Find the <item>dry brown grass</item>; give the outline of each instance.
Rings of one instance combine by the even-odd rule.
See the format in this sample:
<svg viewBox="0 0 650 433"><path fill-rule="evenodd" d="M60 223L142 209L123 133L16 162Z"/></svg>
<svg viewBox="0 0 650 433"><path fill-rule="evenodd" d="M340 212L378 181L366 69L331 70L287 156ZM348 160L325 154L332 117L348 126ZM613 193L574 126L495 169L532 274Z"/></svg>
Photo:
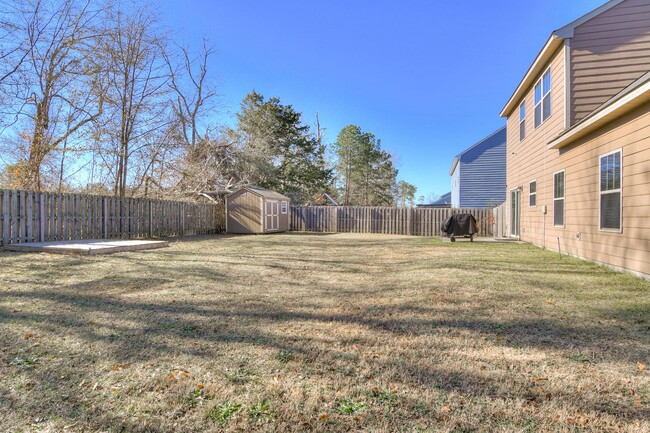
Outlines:
<svg viewBox="0 0 650 433"><path fill-rule="evenodd" d="M650 283L526 245L465 243L444 244L435 239L382 236L281 234L271 236L213 237L175 243L168 249L93 257L0 253L0 431L139 432L231 431L366 431L371 432L460 431L510 432L607 431L650 432Z"/></svg>

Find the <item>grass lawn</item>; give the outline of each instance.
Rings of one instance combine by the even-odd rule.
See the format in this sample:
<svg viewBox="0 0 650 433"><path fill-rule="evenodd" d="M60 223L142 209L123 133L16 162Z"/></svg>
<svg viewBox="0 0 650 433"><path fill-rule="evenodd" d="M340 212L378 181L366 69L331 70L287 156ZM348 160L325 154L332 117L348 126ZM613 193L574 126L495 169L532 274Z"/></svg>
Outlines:
<svg viewBox="0 0 650 433"><path fill-rule="evenodd" d="M436 239L391 236L278 234L270 236L208 237L173 243L171 248L94 257L0 253L0 432L37 432L363 431L368 432L469 431L501 432L650 431L650 282L526 245L474 243L442 243Z"/></svg>

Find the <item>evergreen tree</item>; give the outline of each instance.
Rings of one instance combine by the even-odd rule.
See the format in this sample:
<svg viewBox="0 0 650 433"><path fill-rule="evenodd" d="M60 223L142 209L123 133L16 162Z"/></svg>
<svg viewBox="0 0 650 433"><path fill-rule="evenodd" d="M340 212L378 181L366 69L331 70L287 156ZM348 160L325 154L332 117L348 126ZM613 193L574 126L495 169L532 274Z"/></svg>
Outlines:
<svg viewBox="0 0 650 433"><path fill-rule="evenodd" d="M239 123L235 132L241 145L241 160L242 170L250 182L266 188L273 189L288 196L296 203L307 203L331 183L332 172L325 164L325 148L310 131L309 126L302 123L301 114L290 105L283 105L278 98L265 99L263 95L253 91L244 98L241 105L241 111L237 116Z"/></svg>
<svg viewBox="0 0 650 433"><path fill-rule="evenodd" d="M397 206L402 207L413 207L415 199L415 195L417 188L413 185L403 180L399 180L401 181L397 182L395 195L396 201Z"/></svg>
<svg viewBox="0 0 650 433"><path fill-rule="evenodd" d="M357 125L348 125L341 131L335 144L335 149L338 159L336 168L337 170L340 193L343 205L388 206L393 205L395 201L394 194L396 187L397 170L394 166L390 154L381 149L381 141L375 138L373 134L364 132Z"/></svg>

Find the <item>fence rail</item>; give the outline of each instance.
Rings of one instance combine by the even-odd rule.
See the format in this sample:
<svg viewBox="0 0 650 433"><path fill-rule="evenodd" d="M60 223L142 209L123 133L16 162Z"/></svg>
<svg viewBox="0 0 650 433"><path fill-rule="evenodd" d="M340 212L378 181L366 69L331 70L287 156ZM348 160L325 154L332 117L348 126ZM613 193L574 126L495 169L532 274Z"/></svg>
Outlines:
<svg viewBox="0 0 650 433"><path fill-rule="evenodd" d="M479 225L479 236L493 236L494 225L494 215L492 209L453 209L415 208L363 207L341 206L337 207L315 206L291 206L291 230L305 232L342 232L391 234L421 236L440 236L440 224L452 214L463 213L471 213L476 218Z"/></svg>
<svg viewBox="0 0 650 433"><path fill-rule="evenodd" d="M215 204L211 204L132 198L121 199L116 197L14 190L0 190L0 244L6 245L13 243L92 239L122 239L168 237L216 233L224 231L225 224L223 207Z"/></svg>

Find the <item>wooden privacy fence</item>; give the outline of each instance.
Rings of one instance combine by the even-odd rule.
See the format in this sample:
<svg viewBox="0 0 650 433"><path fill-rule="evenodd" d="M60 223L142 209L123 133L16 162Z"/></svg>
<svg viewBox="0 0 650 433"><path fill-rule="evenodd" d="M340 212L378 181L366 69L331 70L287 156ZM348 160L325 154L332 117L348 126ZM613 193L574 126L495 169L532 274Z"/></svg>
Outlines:
<svg viewBox="0 0 650 433"><path fill-rule="evenodd" d="M4 245L14 243L93 239L122 239L168 237L216 233L224 231L225 223L223 206L211 204L131 198L120 199L116 197L10 190L0 190L0 242Z"/></svg>
<svg viewBox="0 0 650 433"><path fill-rule="evenodd" d="M333 232L370 233L424 236L440 236L440 224L452 214L463 213L471 213L476 218L479 225L479 236L493 236L494 218L492 209L457 209L368 207L334 206L330 207L322 206L291 206L291 230L307 232Z"/></svg>

